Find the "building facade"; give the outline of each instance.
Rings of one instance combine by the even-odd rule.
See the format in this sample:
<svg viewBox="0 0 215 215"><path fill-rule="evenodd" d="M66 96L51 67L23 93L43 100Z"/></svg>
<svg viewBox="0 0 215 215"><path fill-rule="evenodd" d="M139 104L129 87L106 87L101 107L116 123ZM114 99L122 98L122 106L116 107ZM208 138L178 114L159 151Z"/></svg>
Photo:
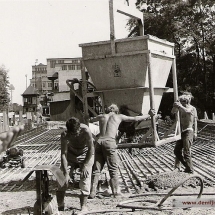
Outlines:
<svg viewBox="0 0 215 215"><path fill-rule="evenodd" d="M41 104L43 109L43 115L50 115L50 107L54 107L51 109L55 110L53 120L63 118L63 119L71 115L71 108L68 109L68 104L70 104L70 89L65 80L77 78L79 81L81 78L81 58L47 58L47 66L41 63L37 65L36 64L32 66L32 77L30 80L30 85L27 91L23 92L23 104L24 108L23 109L24 113L29 112L36 112L37 105ZM61 114L59 115L58 111L59 107L59 101L62 107L65 111L60 110ZM30 89L32 91L29 93Z"/></svg>
<svg viewBox="0 0 215 215"><path fill-rule="evenodd" d="M50 81L52 81L53 91L57 85L58 87L58 92L61 92L70 91L69 87L67 86L66 81L67 79L71 79L76 78L80 80L81 78L81 58L48 58L47 61L47 76Z"/></svg>
<svg viewBox="0 0 215 215"><path fill-rule="evenodd" d="M35 113L37 109L38 100L39 98L39 94L37 90L32 86L30 85L24 92L22 95L23 99L23 112L25 115L28 111L29 112Z"/></svg>
<svg viewBox="0 0 215 215"><path fill-rule="evenodd" d="M30 79L30 84L36 89L37 89L39 94L44 94L49 93L53 91L52 80L51 82L48 78L47 71L47 65L40 63L41 64L32 66L32 79ZM55 83L55 89L58 90L58 79Z"/></svg>

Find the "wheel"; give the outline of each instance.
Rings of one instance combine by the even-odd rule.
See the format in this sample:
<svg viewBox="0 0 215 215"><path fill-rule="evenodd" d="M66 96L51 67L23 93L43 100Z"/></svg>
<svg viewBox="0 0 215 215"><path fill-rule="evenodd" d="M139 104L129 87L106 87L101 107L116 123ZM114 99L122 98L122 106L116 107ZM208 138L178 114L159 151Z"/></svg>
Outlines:
<svg viewBox="0 0 215 215"><path fill-rule="evenodd" d="M4 162L2 161L0 161L0 168L5 168L6 167Z"/></svg>
<svg viewBox="0 0 215 215"><path fill-rule="evenodd" d="M21 168L25 168L25 161L23 159L21 162Z"/></svg>
<svg viewBox="0 0 215 215"><path fill-rule="evenodd" d="M19 155L22 156L23 156L23 150L21 148L19 151Z"/></svg>
<svg viewBox="0 0 215 215"><path fill-rule="evenodd" d="M9 155L10 154L10 150L8 148L6 151L6 155Z"/></svg>
<svg viewBox="0 0 215 215"><path fill-rule="evenodd" d="M3 162L8 162L8 156L4 156L3 158Z"/></svg>

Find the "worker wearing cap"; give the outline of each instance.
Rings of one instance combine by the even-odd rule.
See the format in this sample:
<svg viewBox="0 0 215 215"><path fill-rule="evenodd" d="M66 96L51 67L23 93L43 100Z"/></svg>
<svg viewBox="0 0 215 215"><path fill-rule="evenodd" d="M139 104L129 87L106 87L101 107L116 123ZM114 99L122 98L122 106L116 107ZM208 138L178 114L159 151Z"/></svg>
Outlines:
<svg viewBox="0 0 215 215"><path fill-rule="evenodd" d="M177 111L179 111L181 127L182 131L181 132L181 139L177 141L175 146L174 153L177 159L183 164L185 168L184 172L188 173L192 173L194 172L193 167L191 156L191 148L193 141L193 140L197 138L197 112L195 107L190 104L191 100L191 94L185 93L187 94L184 94L179 97L179 101L175 102L173 105L172 114L177 113Z"/></svg>

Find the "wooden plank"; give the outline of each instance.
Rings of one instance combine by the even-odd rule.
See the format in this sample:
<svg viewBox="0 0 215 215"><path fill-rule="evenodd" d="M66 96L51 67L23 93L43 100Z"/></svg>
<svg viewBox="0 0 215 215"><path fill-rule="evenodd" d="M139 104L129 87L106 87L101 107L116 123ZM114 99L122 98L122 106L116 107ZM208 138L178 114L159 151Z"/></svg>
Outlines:
<svg viewBox="0 0 215 215"><path fill-rule="evenodd" d="M163 44L167 46L170 46L174 48L174 43L172 43L166 40L157 38L157 37L150 35L143 35L145 36L138 37L128 38L116 39L115 42L123 42L139 40L148 40L146 39L153 41L154 41L159 44ZM111 42L108 40L104 41L102 41L87 43L79 44L79 47L84 47L91 46L95 45L95 46L108 44Z"/></svg>
<svg viewBox="0 0 215 215"><path fill-rule="evenodd" d="M161 146L162 145L166 143L174 142L180 139L181 139L181 135L179 133L179 135L167 138L160 140L155 143L155 147Z"/></svg>
<svg viewBox="0 0 215 215"><path fill-rule="evenodd" d="M151 143L140 143L142 144L136 143L124 143L122 144L118 144L117 147L118 149L133 148L141 148L156 147Z"/></svg>
<svg viewBox="0 0 215 215"><path fill-rule="evenodd" d="M83 101L84 117L85 124L89 125L87 124L89 123L88 120L85 120L89 118L88 108L87 93L87 83L85 71L84 61L82 59L81 61L81 67L82 83L82 94L83 98L82 102Z"/></svg>
<svg viewBox="0 0 215 215"><path fill-rule="evenodd" d="M177 101L178 99L178 91L177 80L176 65L176 61L175 57L172 61L172 69L173 81L174 97L174 101ZM180 124L179 112L178 112L174 115L176 115L176 121L178 121L177 132L177 134L180 134L181 133ZM174 51L173 49L173 53L174 55Z"/></svg>
<svg viewBox="0 0 215 215"><path fill-rule="evenodd" d="M115 40L114 42L115 38L114 23L113 7L113 0L109 0L109 9L110 25L110 33L111 47L112 55L115 55Z"/></svg>
<svg viewBox="0 0 215 215"><path fill-rule="evenodd" d="M42 205L43 202L42 197L42 171L36 171L36 197L37 201L36 205L37 204L35 208L34 206L34 212L38 212L34 214L37 214L39 215L40 214L42 215L42 210L43 212Z"/></svg>
<svg viewBox="0 0 215 215"><path fill-rule="evenodd" d="M115 53L114 57L122 57L135 55L148 54L149 52L148 50L145 50L141 51L136 51L121 53ZM113 55L98 55L100 56L91 57L87 57L83 58L84 61L89 60L105 59L106 58L113 58Z"/></svg>
<svg viewBox="0 0 215 215"><path fill-rule="evenodd" d="M83 102L83 98L78 94L77 94L75 90L71 88L71 86L69 82L70 81L69 78L66 82L67 84L70 88L70 89L75 95L76 96ZM87 106L88 108L91 112L92 114L93 112L94 116L97 116L97 114L88 104Z"/></svg>
<svg viewBox="0 0 215 215"><path fill-rule="evenodd" d="M150 51L148 55L147 56L148 75L149 87L150 103L150 107L151 109L155 109L154 98L155 94L154 96L154 89L152 76L151 63L151 52ZM155 116L153 116L152 118L151 116L152 130L152 139L153 143L157 143L156 142L157 135L156 128Z"/></svg>
<svg viewBox="0 0 215 215"><path fill-rule="evenodd" d="M134 19L138 19L142 20L142 17L140 16L135 15L131 14L133 12L125 11L124 7L123 9L117 9L117 12L127 16Z"/></svg>

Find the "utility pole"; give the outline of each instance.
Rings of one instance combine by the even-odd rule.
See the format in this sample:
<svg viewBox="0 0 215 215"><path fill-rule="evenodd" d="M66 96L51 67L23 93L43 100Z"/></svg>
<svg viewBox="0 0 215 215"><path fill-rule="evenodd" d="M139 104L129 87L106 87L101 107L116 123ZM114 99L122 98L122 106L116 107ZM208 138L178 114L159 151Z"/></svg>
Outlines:
<svg viewBox="0 0 215 215"><path fill-rule="evenodd" d="M35 90L37 88L36 83L36 68L38 61L38 59L36 59L35 62Z"/></svg>
<svg viewBox="0 0 215 215"><path fill-rule="evenodd" d="M36 66L38 62L38 59L36 59L35 62L35 87L37 93L36 77ZM37 101L38 103L37 94L36 97L36 106L35 111L37 108Z"/></svg>
<svg viewBox="0 0 215 215"><path fill-rule="evenodd" d="M27 74L25 75L26 79L26 90L27 88Z"/></svg>
<svg viewBox="0 0 215 215"><path fill-rule="evenodd" d="M13 112L13 108L12 95L12 91L15 90L14 86L11 84L10 83L9 89L11 92L11 102L12 110Z"/></svg>

